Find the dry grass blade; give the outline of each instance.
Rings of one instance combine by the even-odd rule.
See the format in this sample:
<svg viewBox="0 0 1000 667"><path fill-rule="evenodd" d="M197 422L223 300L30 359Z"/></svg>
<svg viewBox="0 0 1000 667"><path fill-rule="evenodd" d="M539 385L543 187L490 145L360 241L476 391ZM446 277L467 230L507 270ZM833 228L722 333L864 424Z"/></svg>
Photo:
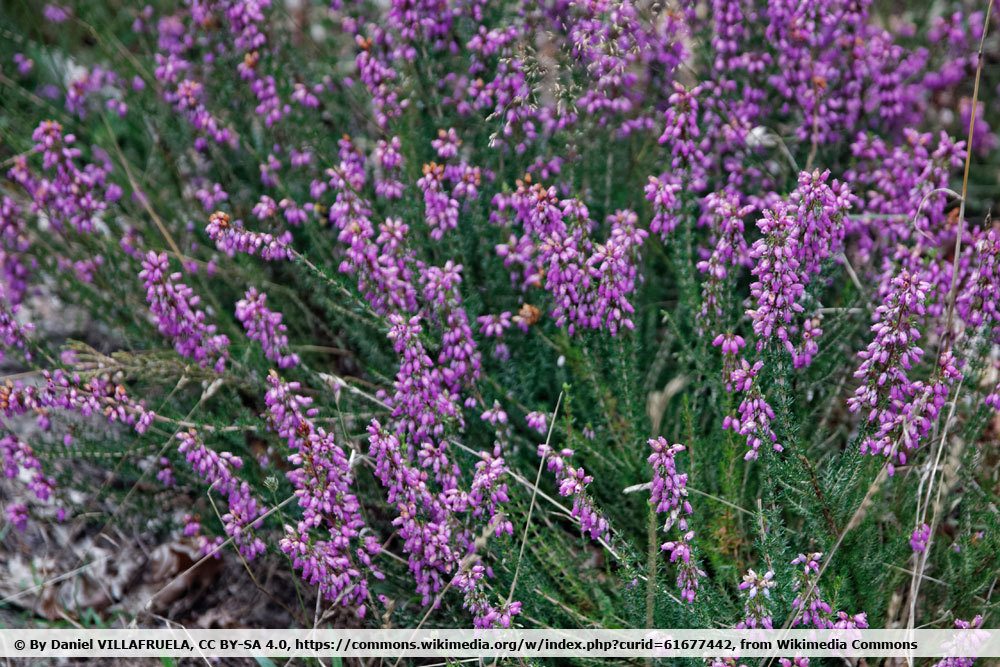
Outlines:
<svg viewBox="0 0 1000 667"><path fill-rule="evenodd" d="M977 54L977 63L972 98L961 194L950 287L948 297L945 329L942 340L942 345L953 337L953 321L958 291L960 259L966 220L965 219L968 191L968 185L973 149L973 143L981 78L984 62L984 48L989 29L994 0L990 0L986 10L981 37ZM930 524L930 533L924 549L918 560L911 582L910 606L907 627L911 630L915 624L917 598L933 540L933 536L939 517L935 507ZM931 477L923 510L925 514L934 488L936 474L956 410L961 386L959 382L936 449L931 470Z"/></svg>
<svg viewBox="0 0 1000 667"><path fill-rule="evenodd" d="M231 537L215 547L208 553L184 571L174 577L150 597L146 602L145 607L148 609L159 594L170 587L176 581L188 575L209 559L214 557L218 553L233 542L233 538ZM262 521L292 501L297 497L293 495L287 498L280 503L269 510L257 519Z"/></svg>
<svg viewBox="0 0 1000 667"><path fill-rule="evenodd" d="M525 520L525 524L518 557L509 593L506 600L509 605L512 600L515 591L527 541L529 529L536 501L536 497L542 473L547 456L543 455L539 464L529 506L528 514ZM563 392L560 392L554 409L551 418L545 444L547 452L555 426L557 415L563 399Z"/></svg>
<svg viewBox="0 0 1000 667"><path fill-rule="evenodd" d="M107 560L111 556L104 556L56 577L49 579L29 588L25 589L0 600L0 607L15 600L43 589L46 587L77 576Z"/></svg>

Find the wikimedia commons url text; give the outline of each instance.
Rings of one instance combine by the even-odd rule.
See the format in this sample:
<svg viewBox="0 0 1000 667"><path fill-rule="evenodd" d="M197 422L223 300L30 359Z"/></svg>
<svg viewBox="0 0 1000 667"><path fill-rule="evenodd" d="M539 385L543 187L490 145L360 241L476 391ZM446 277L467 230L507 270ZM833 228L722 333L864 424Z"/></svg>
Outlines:
<svg viewBox="0 0 1000 667"><path fill-rule="evenodd" d="M672 658L805 656L810 657L1000 657L1000 630L988 629L966 630L608 630L410 630L195 630L181 629L63 630L0 630L0 657L449 657L627 657Z"/></svg>

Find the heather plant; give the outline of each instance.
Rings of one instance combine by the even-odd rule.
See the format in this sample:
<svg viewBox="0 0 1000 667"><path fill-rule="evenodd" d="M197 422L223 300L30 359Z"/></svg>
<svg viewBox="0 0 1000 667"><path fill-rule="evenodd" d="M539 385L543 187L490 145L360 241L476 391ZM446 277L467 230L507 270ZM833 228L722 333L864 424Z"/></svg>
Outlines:
<svg viewBox="0 0 1000 667"><path fill-rule="evenodd" d="M1000 17L987 2L875 3L869 0L535 1L152 0L148 5L63 1L45 5L15 1L0 5L0 443L3 540L14 540L30 523L136 527L196 543L203 559L238 559L250 577L275 563L294 574L299 622L372 627L989 627L998 621L1000 340L1000 235L989 214L997 198ZM114 483L88 482L83 466L101 465ZM93 494L114 511L93 513L79 494Z"/></svg>

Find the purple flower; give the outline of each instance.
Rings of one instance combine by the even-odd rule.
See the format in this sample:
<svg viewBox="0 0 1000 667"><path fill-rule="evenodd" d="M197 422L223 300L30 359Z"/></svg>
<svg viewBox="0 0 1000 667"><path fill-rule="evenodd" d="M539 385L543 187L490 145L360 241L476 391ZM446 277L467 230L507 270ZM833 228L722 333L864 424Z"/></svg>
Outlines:
<svg viewBox="0 0 1000 667"><path fill-rule="evenodd" d="M724 313L724 305L729 297L725 282L732 268L750 264L748 245L744 237L744 218L756 208L751 205L741 206L741 196L738 191L728 188L720 192L707 195L703 201L704 212L703 216L704 224L710 228L712 249L708 257L696 263L698 270L706 275L702 290L702 308L699 316L702 321L709 323L721 321Z"/></svg>
<svg viewBox="0 0 1000 667"><path fill-rule="evenodd" d="M294 87L294 91L291 96L292 101L296 102L307 108L314 109L320 106L319 98L304 84L300 83L296 83Z"/></svg>
<svg viewBox="0 0 1000 667"><path fill-rule="evenodd" d="M484 519L487 524L492 526L494 534L498 537L504 534L513 535L513 525L501 509L509 500L507 483L504 481L509 471L505 461L502 457L499 443L492 453L484 452L480 454L481 460L477 462L467 501L474 517Z"/></svg>
<svg viewBox="0 0 1000 667"><path fill-rule="evenodd" d="M810 667L810 659L807 657L795 657L793 658L780 658L778 659L780 667Z"/></svg>
<svg viewBox="0 0 1000 667"><path fill-rule="evenodd" d="M308 215L305 209L299 206L292 200L288 198L284 198L278 202L278 206L283 212L286 222L293 226L302 226L308 219Z"/></svg>
<svg viewBox="0 0 1000 667"><path fill-rule="evenodd" d="M819 349L816 339L822 335L823 331L819 326L821 320L821 316L806 320L803 324L801 335L801 345L793 351L793 366L797 368L803 367L809 365Z"/></svg>
<svg viewBox="0 0 1000 667"><path fill-rule="evenodd" d="M404 447L397 436L383 428L376 419L369 426L369 454L375 462L375 475L387 490L387 500L398 509L398 515L393 522L408 556L408 566L415 580L417 592L422 595L422 604L426 605L449 581L459 562L462 552L454 542L458 531L455 518L444 493L435 493L429 488L427 471L413 466L409 449Z"/></svg>
<svg viewBox="0 0 1000 667"><path fill-rule="evenodd" d="M663 529L668 535L676 525L678 538L661 545L661 550L668 552L670 562L678 565L677 584L681 591L681 598L690 603L694 601L700 578L706 574L699 569L692 555L691 546L695 533L688 528L687 517L694 512L687 498L687 474L677 473L675 457L686 448L678 444L671 445L663 437L647 441L653 452L647 459L653 470L650 502L658 514L666 514Z"/></svg>
<svg viewBox="0 0 1000 667"><path fill-rule="evenodd" d="M27 255L32 245L28 239L28 226L20 206L8 196L2 196L0 200L0 302L5 303L11 311L21 304L27 290L29 275L35 262Z"/></svg>
<svg viewBox="0 0 1000 667"><path fill-rule="evenodd" d="M997 136L991 129L985 117L985 106L982 101L978 101L976 107L976 120L971 143L973 150L982 155L987 155L992 151L996 149L1000 141ZM959 103L960 126L964 129L969 127L972 114L972 99L964 96Z"/></svg>
<svg viewBox="0 0 1000 667"><path fill-rule="evenodd" d="M528 427L539 433L545 433L547 429L547 417L545 413L538 411L534 411L526 414L526 420Z"/></svg>
<svg viewBox="0 0 1000 667"><path fill-rule="evenodd" d="M665 242L667 237L679 225L680 203L677 196L682 188L682 183L675 177L668 172L657 177L650 176L645 189L646 199L652 203L654 214L649 226L650 232L659 235Z"/></svg>
<svg viewBox="0 0 1000 667"><path fill-rule="evenodd" d="M757 280L751 286L751 293L756 307L746 312L753 322L753 328L758 337L759 348L774 336L792 352L794 348L789 338L789 328L795 316L804 309L798 300L804 292L805 279L801 270L801 256L799 251L797 222L792 211L782 202L778 202L774 208L763 211L763 218L757 223L762 235L751 250L751 258L754 263L753 274Z"/></svg>
<svg viewBox="0 0 1000 667"><path fill-rule="evenodd" d="M446 160L457 156L458 150L462 143L454 128L449 128L447 131L442 129L438 131L438 138L430 142L440 158Z"/></svg>
<svg viewBox="0 0 1000 667"><path fill-rule="evenodd" d="M579 522L583 533L588 534L595 542L608 536L609 526L606 519L586 493L586 487L593 481L593 477L587 475L584 469L572 466L569 460L575 453L569 449L555 450L542 443L538 448L538 455L546 461L547 469L554 474L558 487L559 494L564 497L570 497L574 500L571 513Z"/></svg>
<svg viewBox="0 0 1000 667"><path fill-rule="evenodd" d="M156 476L157 480L161 482L166 487L170 487L175 485L176 481L173 474L173 470L170 464L170 460L165 457L161 457L159 461L159 469Z"/></svg>
<svg viewBox="0 0 1000 667"><path fill-rule="evenodd" d="M822 263L834 255L843 245L846 227L845 217L852 206L853 198L847 187L835 179L828 183L830 171L816 171L799 173L797 186L788 199L794 210L798 227L796 237L798 244L797 251L801 257L803 271L808 275L815 275L822 267Z"/></svg>
<svg viewBox="0 0 1000 667"><path fill-rule="evenodd" d="M975 662L975 657L947 657L936 663L932 667L972 667ZM983 615L977 615L969 621L958 619L955 620L955 627L962 630L978 629L982 627L984 620ZM966 642L964 646L953 648L972 649L968 652L973 653L980 644L988 635L978 632L979 636L973 637L971 642Z"/></svg>
<svg viewBox="0 0 1000 667"><path fill-rule="evenodd" d="M183 518L184 522L183 535L187 537L193 537L201 533L201 525L196 516L185 514Z"/></svg>
<svg viewBox="0 0 1000 667"><path fill-rule="evenodd" d="M29 335L33 328L33 324L20 322L18 318L19 305L10 306L5 299L0 298L0 359L3 359L3 348L19 348L27 358L31 359L31 353L29 349Z"/></svg>
<svg viewBox="0 0 1000 667"><path fill-rule="evenodd" d="M851 615L843 611L838 611L832 621L832 629L867 629L869 626L867 619L867 614L863 612Z"/></svg>
<svg viewBox="0 0 1000 667"><path fill-rule="evenodd" d="M508 418L507 413L502 408L499 402L495 400L492 407L481 414L481 419L495 426L508 423Z"/></svg>
<svg viewBox="0 0 1000 667"><path fill-rule="evenodd" d="M286 534L281 541L281 549L292 558L296 568L301 570L303 579L318 588L325 599L347 606L357 606L359 615L364 616L364 604L368 596L367 570L378 578L382 577L371 559L380 552L379 541L372 536L361 537L365 524L361 514L359 502L352 489L353 475L350 460L331 434L314 421L318 410L310 407L313 399L294 393L300 388L297 382L286 383L272 370L268 378L269 389L265 397L268 417L274 430L286 441L291 452L287 458L292 467L286 475L296 489L295 494L303 514L297 526L285 526Z"/></svg>
<svg viewBox="0 0 1000 667"><path fill-rule="evenodd" d="M739 629L752 629L756 628L773 629L773 623L770 613L769 604L772 590L776 585L773 571L769 570L760 575L750 568L737 588L746 594L744 618L735 627Z"/></svg>
<svg viewBox="0 0 1000 667"><path fill-rule="evenodd" d="M452 423L462 424L461 408L458 392L461 388L448 379L459 379L446 374L444 369L433 362L420 340L422 329L419 316L408 319L393 313L390 317L391 328L388 336L401 358L393 395L386 400L392 408L392 420L399 436L406 435L417 450L417 456L423 467L432 469L436 480L446 489L456 488L458 471L447 455L447 441L443 438L446 425Z"/></svg>
<svg viewBox="0 0 1000 667"><path fill-rule="evenodd" d="M929 541L930 541L931 529L929 525L925 523L915 529L911 535L910 540L910 546L915 553L922 553L926 551Z"/></svg>
<svg viewBox="0 0 1000 667"><path fill-rule="evenodd" d="M11 503L7 505L5 513L7 519L17 530L22 532L26 530L29 516L27 506L22 503Z"/></svg>
<svg viewBox="0 0 1000 667"><path fill-rule="evenodd" d="M38 500L44 502L50 500L55 489L55 480L45 475L40 462L30 445L13 435L9 434L0 438L0 470L5 478L14 479L22 476L26 478L25 486L34 496ZM12 518L12 523L21 530L25 528ZM26 510L21 515L25 521L27 516ZM0 427L4 427L4 423L0 422Z"/></svg>
<svg viewBox="0 0 1000 667"><path fill-rule="evenodd" d="M258 202L253 208L252 210L254 217L262 221L272 218L277 214L278 210L277 203L270 197L266 195L262 195Z"/></svg>
<svg viewBox="0 0 1000 667"><path fill-rule="evenodd" d="M821 331L811 319L808 326L798 324L800 315L805 309L801 302L806 285L843 243L845 228L844 220L851 203L850 194L844 186L835 180L828 185L829 172L801 172L796 190L790 195L788 203L778 201L772 209L765 210L758 226L763 236L751 247L752 273L755 279L750 288L755 307L747 310L758 338L758 351L774 336L792 356L795 367L807 365L818 350L815 340ZM803 340L798 347L792 337L802 329Z"/></svg>
<svg viewBox="0 0 1000 667"><path fill-rule="evenodd" d="M608 218L611 233L604 244L595 243L590 233L595 225L584 205L576 199L558 200L554 188L545 188L528 180L518 182L517 192L493 197L494 211L490 218L494 223L506 226L512 221L521 224L524 234L511 234L508 243L497 246L496 250L507 268L519 267L524 288L544 286L553 299L552 314L559 326L566 326L571 335L579 329L606 329L613 335L622 329L634 328L630 315L635 311L629 299L637 286L638 250L648 233L637 228L637 217L632 211L619 211Z"/></svg>
<svg viewBox="0 0 1000 667"><path fill-rule="evenodd" d="M889 473L893 473L895 462L905 466L908 453L918 447L921 439L929 430L940 406L930 397L942 393L933 386L911 380L908 374L924 355L917 343L921 335L916 323L926 312L925 302L931 285L904 270L891 280L891 289L873 315L874 323L870 329L875 335L866 349L858 353L861 363L854 375L863 382L847 401L850 412L861 412L868 424L869 432L861 443L861 452L889 457ZM928 407L934 414L925 412Z"/></svg>
<svg viewBox="0 0 1000 667"><path fill-rule="evenodd" d="M291 259L293 252L290 247L292 240L291 232L286 231L277 237L269 233L253 232L245 229L241 220L231 221L229 214L218 211L211 215L206 231L219 250L232 257L238 252L259 256L266 261L278 261Z"/></svg>
<svg viewBox="0 0 1000 667"><path fill-rule="evenodd" d="M381 128L385 128L391 120L401 115L409 101L400 98L399 89L395 84L398 76L396 71L391 64L392 60L386 52L387 42L385 31L380 27L371 24L370 28L375 35L375 39L364 37L359 30L355 38L359 48L355 63L359 78L371 95L375 122ZM408 23L411 27L420 23Z"/></svg>
<svg viewBox="0 0 1000 667"><path fill-rule="evenodd" d="M457 227L459 210L459 203L446 188L445 176L446 172L444 166L431 162L423 166L423 175L416 183L423 193L425 209L425 218L431 230L430 237L437 241L441 240L446 232Z"/></svg>
<svg viewBox="0 0 1000 667"><path fill-rule="evenodd" d="M170 273L167 254L150 251L143 261L143 269L139 275L146 287L146 299L156 320L160 333L172 341L178 354L192 359L204 367L212 367L218 373L223 372L228 355L229 340L225 335L217 334L215 325L206 323L207 315L198 307L200 300L186 284L179 282L181 273Z"/></svg>
<svg viewBox="0 0 1000 667"><path fill-rule="evenodd" d="M340 164L336 167L328 170L329 184L337 193L335 202L329 209L329 220L340 232L338 238L345 248L345 254L339 268L342 273L356 275L359 289L375 312L383 315L395 310L415 313L418 309L413 277L413 253L408 247L408 226L399 218L388 218L376 229L371 219L371 204L357 193L366 181L364 158L346 136L339 143Z"/></svg>
<svg viewBox="0 0 1000 667"><path fill-rule="evenodd" d="M988 326L995 341L1000 333L1000 255L1000 233L991 228L986 234L975 242L972 256L977 268L968 277L957 293L955 312L967 326L974 330ZM1000 411L1000 383L994 386L985 399L985 404Z"/></svg>
<svg viewBox="0 0 1000 667"><path fill-rule="evenodd" d="M653 475L650 502L654 505L656 513L663 513L667 515L662 529L667 533L676 524L682 533L688 530L686 515L692 514L692 508L687 499L687 475L677 473L675 456L687 448L680 444L670 445L663 437L647 441L653 452L647 459L653 470Z"/></svg>
<svg viewBox="0 0 1000 667"><path fill-rule="evenodd" d="M869 6L844 2L831 6L818 2L794 2L782 1L768 4L761 12L760 21L765 25L764 38L772 47L763 64L773 62L767 81L779 103L777 111L797 117L796 134L801 141L822 145L833 143L867 123L877 123L889 130L916 123L924 104L920 76L929 58L925 49L905 50L888 31L869 19Z"/></svg>
<svg viewBox="0 0 1000 667"><path fill-rule="evenodd" d="M160 84L161 96L195 131L194 149L200 152L206 151L208 139L219 145L234 148L239 145L239 139L233 130L225 126L207 109L202 98L204 86L195 79L195 64L187 59L188 51L193 45L193 26L187 26L179 15L169 15L160 19L157 26L158 37L158 51L155 55L154 76ZM202 5L195 5L188 14L189 23L198 24L215 18L202 10Z"/></svg>
<svg viewBox="0 0 1000 667"><path fill-rule="evenodd" d="M868 627L866 614L862 612L852 616L842 611L834 613L829 605L823 599L818 583L820 571L820 563L823 557L822 553L798 554L790 563L799 566L793 584L796 595L792 603L793 614L792 627L803 625L811 626L818 629L840 629L855 628L864 629Z"/></svg>
<svg viewBox="0 0 1000 667"><path fill-rule="evenodd" d="M830 172L800 173L798 186L789 197L787 204L780 201L764 212L764 216L757 224L763 236L755 242L750 251L754 281L749 288L755 306L747 310L758 338L757 349L761 351L773 335L791 355L795 368L807 365L819 349L815 340L822 332L813 318L800 325L800 315L805 309L801 302L806 285L843 243L845 231L845 217L851 203L850 192L837 181L827 184ZM793 336L801 331L801 340L797 346Z"/></svg>
<svg viewBox="0 0 1000 667"><path fill-rule="evenodd" d="M745 347L746 343L742 336L730 333L717 335L713 340L711 344L715 347L720 347L723 355L734 357L740 354L741 349Z"/></svg>
<svg viewBox="0 0 1000 667"><path fill-rule="evenodd" d="M9 173L10 178L26 190L32 201L31 213L44 214L56 231L63 233L67 228L83 234L91 234L106 228L105 216L109 205L121 197L121 188L108 179L111 169L110 161L106 159L99 162L77 165L82 153L76 146L76 137L72 134L64 134L62 126L55 121L42 121L31 135L35 144L33 152L41 157L42 169L40 174L31 173L25 155L17 156Z"/></svg>
<svg viewBox="0 0 1000 667"><path fill-rule="evenodd" d="M777 436L771 428L771 421L775 418L775 414L762 393L757 377L763 367L763 361L756 361L752 367L745 359L740 359L739 366L732 370L730 376L730 387L735 391L744 394L738 409L738 416L727 415L723 422L723 428L733 430L746 437L747 445L749 449L744 457L746 461L757 460L761 446L770 443L774 451L783 451L783 446L777 442Z"/></svg>
<svg viewBox="0 0 1000 667"><path fill-rule="evenodd" d="M297 355L288 351L287 327L282 323L282 314L266 308L267 295L251 287L247 291L244 298L236 303L236 317L243 325L249 339L259 342L264 350L266 358L274 362L283 370L299 364L299 359Z"/></svg>
<svg viewBox="0 0 1000 667"><path fill-rule="evenodd" d="M39 426L46 431L52 426L48 414L52 411L70 411L85 417L101 415L110 423L120 423L130 426L139 434L145 433L155 418L154 413L146 408L144 403L135 401L129 397L124 386L110 381L106 376L94 375L85 380L78 375L68 375L60 369L54 372L42 371L44 382L41 386L14 384L0 385L0 416L7 417L37 413Z"/></svg>
<svg viewBox="0 0 1000 667"><path fill-rule="evenodd" d="M378 197L390 200L400 199L403 195L404 185L399 179L403 165L403 158L401 152L401 142L398 136L394 136L390 141L379 140L375 150L375 160L381 171L380 177L376 179L375 190Z"/></svg>
<svg viewBox="0 0 1000 667"><path fill-rule="evenodd" d="M20 53L15 53L13 57L14 62L20 75L25 76L33 70L34 66L33 60Z"/></svg>
<svg viewBox="0 0 1000 667"><path fill-rule="evenodd" d="M206 212L216 209L218 205L229 199L229 195L222 187L220 183L213 183L209 189L207 183L203 186L198 188L195 193L195 197L200 201L203 207Z"/></svg>
<svg viewBox="0 0 1000 667"><path fill-rule="evenodd" d="M478 380L481 370L481 358L475 342L467 313L463 305L460 289L462 281L462 266L449 260L441 267L421 265L419 279L423 288L422 292L427 306L426 310L433 321L437 321L443 331L441 347L438 357L438 364L445 387L456 396L466 387Z"/></svg>
<svg viewBox="0 0 1000 667"><path fill-rule="evenodd" d="M45 5L43 11L43 15L47 21L57 24L64 22L69 19L69 13L67 9L57 4L50 3Z"/></svg>
<svg viewBox="0 0 1000 667"><path fill-rule="evenodd" d="M293 148L290 152L290 162L293 168L299 168L311 165L314 159L314 154L311 150L305 149L300 151Z"/></svg>
<svg viewBox="0 0 1000 667"><path fill-rule="evenodd" d="M486 315L478 317L477 321L480 325L480 333L487 337L502 337L504 333L511 325L511 314L508 310L496 315Z"/></svg>
<svg viewBox="0 0 1000 667"><path fill-rule="evenodd" d="M179 442L178 451L184 455L191 468L213 489L227 499L229 511L221 517L226 533L231 537L243 556L250 561L265 550L264 544L253 532L260 528L263 511L247 483L239 480L235 473L243 466L242 459L227 452L218 453L204 445L194 429L176 435Z"/></svg>
<svg viewBox="0 0 1000 667"><path fill-rule="evenodd" d="M701 85L696 86L689 90L674 80L672 93L668 99L668 107L664 116L665 126L658 142L669 149L672 157L671 166L679 176L678 181L685 190L699 191L704 189L706 184L706 165L708 161L705 152L706 146L698 123L701 115L701 106L698 98L705 91Z"/></svg>
<svg viewBox="0 0 1000 667"><path fill-rule="evenodd" d="M638 219L635 213L628 211L618 211L608 219L611 227L610 235L605 244L595 244L593 253L586 262L596 287L594 301L590 309L588 324L593 328L606 328L613 337L622 328L633 329L634 325L630 317L635 311L628 298L636 290L638 250L647 236L645 231L637 228Z"/></svg>
<svg viewBox="0 0 1000 667"><path fill-rule="evenodd" d="M505 602L499 606L492 605L486 592L485 580L489 575L489 570L480 563L476 563L465 573L459 574L454 580L456 587L464 593L465 597L463 607L473 613L474 627L478 629L488 629L509 628L513 617L519 614L523 603L517 601Z"/></svg>
<svg viewBox="0 0 1000 667"><path fill-rule="evenodd" d="M69 83L65 102L67 110L81 118L85 118L90 107L99 106L98 101L91 105L90 100L100 94L109 92L113 95L121 81L115 73L100 66L95 66L90 69L85 69ZM127 105L119 99L105 95L107 108L118 113L123 118L127 110Z"/></svg>
<svg viewBox="0 0 1000 667"><path fill-rule="evenodd" d="M858 163L844 175L858 193L864 193L864 212L883 218L871 218L869 223L859 225L859 245L865 257L877 243L884 242L891 244L916 238L915 234L945 234L947 195L940 190L949 186L953 170L964 162L964 142L956 142L943 132L939 133L935 146L935 136L929 133L922 134L911 128L903 130L902 142L890 142L873 135L859 135L850 148Z"/></svg>
<svg viewBox="0 0 1000 667"><path fill-rule="evenodd" d="M830 627L831 622L828 618L832 611L831 607L822 599L818 583L822 553L813 553L808 555L800 554L790 563L799 566L793 585L796 596L792 602L793 614L792 628L799 625L810 625L817 628L826 629Z"/></svg>

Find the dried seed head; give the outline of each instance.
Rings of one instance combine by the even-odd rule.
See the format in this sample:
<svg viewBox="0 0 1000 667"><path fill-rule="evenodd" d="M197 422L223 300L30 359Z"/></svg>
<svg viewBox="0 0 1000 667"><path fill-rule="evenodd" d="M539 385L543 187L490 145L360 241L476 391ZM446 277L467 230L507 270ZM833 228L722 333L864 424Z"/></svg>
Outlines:
<svg viewBox="0 0 1000 667"><path fill-rule="evenodd" d="M519 311L518 316L527 326L531 326L537 323L541 317L541 313L540 309L533 305L527 303L522 305Z"/></svg>
<svg viewBox="0 0 1000 667"><path fill-rule="evenodd" d="M231 217L226 213L221 211L217 211L210 215L210 223L216 223L220 228L225 229L229 228Z"/></svg>

